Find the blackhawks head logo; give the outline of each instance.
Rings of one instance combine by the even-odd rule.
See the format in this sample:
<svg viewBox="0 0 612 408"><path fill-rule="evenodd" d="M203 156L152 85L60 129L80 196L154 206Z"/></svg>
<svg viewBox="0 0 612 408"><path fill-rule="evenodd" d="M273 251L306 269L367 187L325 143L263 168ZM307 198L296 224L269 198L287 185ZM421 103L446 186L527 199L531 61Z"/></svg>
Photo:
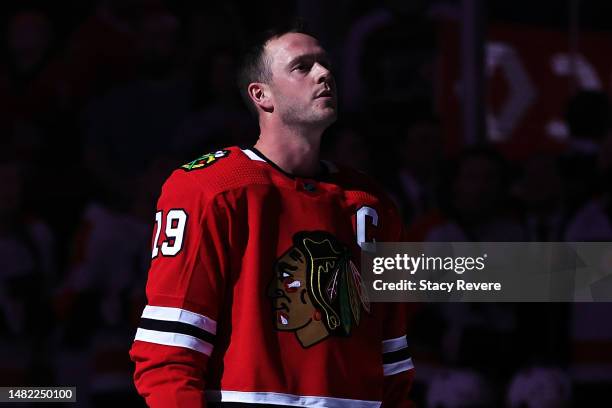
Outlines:
<svg viewBox="0 0 612 408"><path fill-rule="evenodd" d="M186 171L190 171L205 168L215 163L222 158L226 157L230 154L230 150L220 150L215 152L205 154L192 161L181 166L182 169Z"/></svg>
<svg viewBox="0 0 612 408"><path fill-rule="evenodd" d="M299 232L293 236L293 245L276 262L274 268L274 276L268 288L268 295L272 298L275 326L280 331L294 331L298 340L303 347L308 347L332 335L349 335L353 327L360 323L362 306L369 313L370 306L359 272L350 258L349 250L345 247L333 236L326 232L316 231L314 232Z"/></svg>

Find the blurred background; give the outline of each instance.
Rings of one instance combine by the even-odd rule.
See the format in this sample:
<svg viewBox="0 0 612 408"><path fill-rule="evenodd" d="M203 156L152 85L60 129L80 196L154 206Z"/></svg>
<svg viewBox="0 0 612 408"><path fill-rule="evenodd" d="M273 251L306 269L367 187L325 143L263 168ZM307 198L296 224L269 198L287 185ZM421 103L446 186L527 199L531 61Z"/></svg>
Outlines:
<svg viewBox="0 0 612 408"><path fill-rule="evenodd" d="M143 406L132 385L128 351L142 310L156 200L162 183L174 168L210 150L231 145L250 145L257 139L258 127L240 100L234 74L246 41L260 28L297 17L306 20L331 54L339 87L341 118L327 133L323 147L326 158L361 169L381 182L400 207L412 241L612 241L612 140L609 96L612 86L612 3L583 0L504 1L464 0L434 1L313 0L237 1L86 0L24 1L1 2L0 48L0 385L77 385L79 406L106 406L115 403ZM419 406L432 408L487 407L608 407L612 375L612 305L600 303L563 303L484 304L415 305L410 342L417 371L413 395Z"/></svg>

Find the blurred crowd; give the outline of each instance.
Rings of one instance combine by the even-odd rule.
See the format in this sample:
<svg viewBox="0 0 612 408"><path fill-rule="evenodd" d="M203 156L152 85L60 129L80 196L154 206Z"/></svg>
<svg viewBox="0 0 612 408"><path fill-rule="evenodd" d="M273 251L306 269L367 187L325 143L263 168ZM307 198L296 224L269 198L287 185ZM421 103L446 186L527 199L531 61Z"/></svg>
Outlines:
<svg viewBox="0 0 612 408"><path fill-rule="evenodd" d="M65 11L41 1L12 8L5 6L0 71L0 385L76 385L81 406L105 406L120 401L136 407L143 404L132 385L128 351L146 298L144 294L156 200L162 183L174 168L208 151L225 146L254 144L258 126L240 100L234 75L245 43L261 27L301 16L329 50L338 79L341 102L340 120L327 132L322 149L326 158L361 170L376 178L398 203L412 241L612 241L612 140L608 95L584 90L567 102L566 121L573 136L564 153L537 152L521 162L510 161L492 145L484 144L448 151L434 97L436 45L435 17L447 12L424 1L343 1L333 5L318 1L222 2L139 0L93 0L82 2L61 2ZM420 406L435 408L597 406L612 381L612 307L608 304L472 304L420 305L411 320L411 345L418 374L413 395Z"/></svg>

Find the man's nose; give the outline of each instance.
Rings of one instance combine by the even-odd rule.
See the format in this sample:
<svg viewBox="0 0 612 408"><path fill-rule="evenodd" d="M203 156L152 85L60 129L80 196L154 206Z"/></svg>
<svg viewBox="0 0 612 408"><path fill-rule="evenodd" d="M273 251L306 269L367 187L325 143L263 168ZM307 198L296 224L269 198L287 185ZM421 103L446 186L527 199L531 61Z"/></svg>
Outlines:
<svg viewBox="0 0 612 408"><path fill-rule="evenodd" d="M333 84L334 80L333 74L332 73L330 69L319 63L315 63L317 76L317 83L324 83Z"/></svg>

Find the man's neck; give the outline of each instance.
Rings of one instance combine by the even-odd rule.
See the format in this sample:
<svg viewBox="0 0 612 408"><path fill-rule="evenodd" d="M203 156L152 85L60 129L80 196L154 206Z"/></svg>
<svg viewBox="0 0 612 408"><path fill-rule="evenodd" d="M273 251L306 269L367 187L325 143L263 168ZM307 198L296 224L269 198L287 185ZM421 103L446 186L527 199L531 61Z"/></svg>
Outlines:
<svg viewBox="0 0 612 408"><path fill-rule="evenodd" d="M319 157L320 143L322 131L318 131L306 132L285 127L274 131L270 129L262 129L261 133L255 147L270 160L287 173L303 177L315 177L321 170Z"/></svg>

